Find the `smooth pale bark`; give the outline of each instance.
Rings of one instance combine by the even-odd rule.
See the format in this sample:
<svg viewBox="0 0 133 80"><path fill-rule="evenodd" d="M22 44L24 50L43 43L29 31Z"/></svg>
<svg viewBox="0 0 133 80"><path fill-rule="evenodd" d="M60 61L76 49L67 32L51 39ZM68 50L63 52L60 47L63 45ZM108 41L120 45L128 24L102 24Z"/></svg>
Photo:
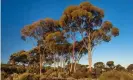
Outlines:
<svg viewBox="0 0 133 80"><path fill-rule="evenodd" d="M73 62L72 60L72 63L70 65L70 72L72 72Z"/></svg>
<svg viewBox="0 0 133 80"><path fill-rule="evenodd" d="M76 60L74 63L74 72L76 72Z"/></svg>
<svg viewBox="0 0 133 80"><path fill-rule="evenodd" d="M76 72L76 64L79 63L80 57L81 59L80 52L82 51L83 47L84 46L82 46L78 53L79 55L78 56L78 60L76 61L75 59L74 68L74 72Z"/></svg>
<svg viewBox="0 0 133 80"><path fill-rule="evenodd" d="M92 72L92 67L91 69L92 63L92 58L91 51L88 51L88 55L89 59L88 58L89 64L89 71Z"/></svg>
<svg viewBox="0 0 133 80"><path fill-rule="evenodd" d="M73 64L75 60L74 56L75 52L75 43L76 45L75 33L74 33L73 37L71 33L71 35L74 42L73 44L72 55L72 61L70 69L70 71L71 73L74 67Z"/></svg>
<svg viewBox="0 0 133 80"><path fill-rule="evenodd" d="M54 60L53 65L55 71L56 64L55 66L55 54L53 54L54 56L53 55Z"/></svg>
<svg viewBox="0 0 133 80"><path fill-rule="evenodd" d="M75 49L74 51L75 47L75 42L74 40L73 46L72 59L71 70L70 71L71 73L74 67L73 63L75 63L75 58L74 57Z"/></svg>
<svg viewBox="0 0 133 80"><path fill-rule="evenodd" d="M92 63L92 58L91 49L92 51L91 46L91 40L89 36L88 37L88 58L89 68L89 72L92 72L92 67L91 69Z"/></svg>

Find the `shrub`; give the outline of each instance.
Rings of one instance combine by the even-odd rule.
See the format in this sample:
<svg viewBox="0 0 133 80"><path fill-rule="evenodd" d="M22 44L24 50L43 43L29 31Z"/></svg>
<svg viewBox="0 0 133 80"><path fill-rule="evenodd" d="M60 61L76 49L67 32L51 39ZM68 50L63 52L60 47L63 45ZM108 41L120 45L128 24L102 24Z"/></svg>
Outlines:
<svg viewBox="0 0 133 80"><path fill-rule="evenodd" d="M133 73L133 64L130 64L127 68L128 71L132 73Z"/></svg>
<svg viewBox="0 0 133 80"><path fill-rule="evenodd" d="M29 73L39 73L39 67L35 66L37 67L33 66L28 66L27 71Z"/></svg>
<svg viewBox="0 0 133 80"><path fill-rule="evenodd" d="M13 80L17 79L19 75L20 74L14 73L11 75L13 76Z"/></svg>
<svg viewBox="0 0 133 80"><path fill-rule="evenodd" d="M40 76L39 78L39 75L34 75L30 73L22 73L24 74L20 74L17 78L12 79L15 80L39 80Z"/></svg>
<svg viewBox="0 0 133 80"><path fill-rule="evenodd" d="M125 71L126 69L122 66L119 64L115 66L115 69L119 71Z"/></svg>
<svg viewBox="0 0 133 80"><path fill-rule="evenodd" d="M17 73L22 73L26 72L26 70L24 66L19 66L21 67L17 67Z"/></svg>
<svg viewBox="0 0 133 80"><path fill-rule="evenodd" d="M1 67L2 71L6 72L8 74L19 73L23 73L27 70L23 67L25 66L14 65L6 64L2 64Z"/></svg>
<svg viewBox="0 0 133 80"><path fill-rule="evenodd" d="M34 76L33 74L33 80L39 80L40 79L40 75L35 74Z"/></svg>
<svg viewBox="0 0 133 80"><path fill-rule="evenodd" d="M46 80L46 78L47 77L43 76L42 75L41 80Z"/></svg>
<svg viewBox="0 0 133 80"><path fill-rule="evenodd" d="M131 74L127 72L119 71L113 70L115 71L109 71L102 74L99 78L99 80L133 80L133 75L131 75Z"/></svg>
<svg viewBox="0 0 133 80"><path fill-rule="evenodd" d="M26 73L19 75L19 76L17 80L30 80L31 76L31 74L27 73Z"/></svg>
<svg viewBox="0 0 133 80"><path fill-rule="evenodd" d="M52 69L50 69L46 71L45 74L48 75L52 73L53 72L55 71Z"/></svg>
<svg viewBox="0 0 133 80"><path fill-rule="evenodd" d="M68 74L64 72L59 72L58 75L59 73L62 78L67 78L68 76Z"/></svg>
<svg viewBox="0 0 133 80"><path fill-rule="evenodd" d="M51 78L54 77L58 77L58 76L57 72L53 72L47 77Z"/></svg>
<svg viewBox="0 0 133 80"><path fill-rule="evenodd" d="M77 71L77 72L72 74L72 77L78 79L83 78L87 78L91 77L91 73L87 72L85 72Z"/></svg>
<svg viewBox="0 0 133 80"><path fill-rule="evenodd" d="M82 72L78 71L78 72L72 74L72 77L78 79L83 78L84 74Z"/></svg>
<svg viewBox="0 0 133 80"><path fill-rule="evenodd" d="M3 80L9 75L7 73L2 71L1 74L1 76L2 80Z"/></svg>

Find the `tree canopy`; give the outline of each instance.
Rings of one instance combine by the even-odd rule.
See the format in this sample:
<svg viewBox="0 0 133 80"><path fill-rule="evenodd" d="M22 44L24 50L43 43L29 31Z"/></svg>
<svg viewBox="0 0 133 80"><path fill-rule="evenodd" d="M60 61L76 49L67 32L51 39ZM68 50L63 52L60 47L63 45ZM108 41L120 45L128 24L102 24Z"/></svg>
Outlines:
<svg viewBox="0 0 133 80"><path fill-rule="evenodd" d="M56 63L61 63L62 65L66 65L66 64L75 62L75 67L76 65L76 64L81 58L82 57L88 53L89 72L90 71L91 73L92 61L92 51L95 47L103 42L109 42L113 36L114 37L115 37L119 35L119 29L114 26L110 21L103 20L104 16L105 16L104 12L105 11L100 8L99 8L88 2L83 2L78 5L76 5L68 6L64 11L59 20L55 20L50 18L46 18L35 22L31 24L24 26L21 31L21 38L24 40L28 40L26 39L31 38L35 39L37 44L32 50L28 51L21 51L12 55L10 58L10 62L12 63L17 62L25 64L29 64L39 63L40 65L40 75L41 73L42 66L44 66L44 64L51 64L56 66L58 64ZM104 67L104 64L101 62L94 64L95 67ZM106 64L110 67L112 67L113 63L114 62L109 62ZM77 39L77 35L79 37L80 35L81 39Z"/></svg>

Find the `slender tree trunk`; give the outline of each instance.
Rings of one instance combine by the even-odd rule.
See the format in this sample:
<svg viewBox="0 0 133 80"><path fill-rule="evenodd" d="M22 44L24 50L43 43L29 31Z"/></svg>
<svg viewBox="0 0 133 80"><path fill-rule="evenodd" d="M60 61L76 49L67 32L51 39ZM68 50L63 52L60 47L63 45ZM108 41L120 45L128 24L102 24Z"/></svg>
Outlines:
<svg viewBox="0 0 133 80"><path fill-rule="evenodd" d="M91 41L89 36L88 40L89 38L88 47L88 58L89 68L89 72L92 72L92 67L91 69L92 65L92 60L91 47Z"/></svg>
<svg viewBox="0 0 133 80"><path fill-rule="evenodd" d="M45 71L44 63L45 65L45 56L44 51L43 49L42 60L42 66Z"/></svg>
<svg viewBox="0 0 133 80"><path fill-rule="evenodd" d="M71 58L70 57L71 55L69 56L69 60L70 61L68 65L69 75L70 75L70 71L71 71ZM70 53L71 54L71 53Z"/></svg>
<svg viewBox="0 0 133 80"><path fill-rule="evenodd" d="M74 72L76 72L76 61L75 59L74 66Z"/></svg>
<svg viewBox="0 0 133 80"><path fill-rule="evenodd" d="M40 77L42 73L42 66L41 55L42 57L40 47L42 46L39 46L39 50L40 58Z"/></svg>
<svg viewBox="0 0 133 80"><path fill-rule="evenodd" d="M42 57L40 49L40 45L39 47L39 51L40 55L40 77L42 73L41 70L42 72L42 58L41 60Z"/></svg>
<svg viewBox="0 0 133 80"><path fill-rule="evenodd" d="M92 58L91 51L89 51L88 54L89 60L88 58L89 64L89 72L92 72L92 67L91 69L92 65Z"/></svg>
<svg viewBox="0 0 133 80"><path fill-rule="evenodd" d="M54 64L53 62L54 69L55 71L55 54L54 56Z"/></svg>
<svg viewBox="0 0 133 80"><path fill-rule="evenodd" d="M73 63L73 59L71 64L70 62L70 74L72 71Z"/></svg>
<svg viewBox="0 0 133 80"><path fill-rule="evenodd" d="M74 33L73 37L72 37L74 41L73 45L72 56L72 62L70 71L71 73L74 67L73 68L74 64L73 64L75 60L74 56L75 52L75 43L76 45L75 33Z"/></svg>

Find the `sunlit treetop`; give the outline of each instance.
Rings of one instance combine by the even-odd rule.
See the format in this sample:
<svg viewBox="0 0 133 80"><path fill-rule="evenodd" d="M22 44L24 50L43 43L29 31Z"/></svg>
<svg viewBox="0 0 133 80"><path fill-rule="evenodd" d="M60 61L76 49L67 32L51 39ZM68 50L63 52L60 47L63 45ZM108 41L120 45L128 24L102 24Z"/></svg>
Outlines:
<svg viewBox="0 0 133 80"><path fill-rule="evenodd" d="M38 22L35 22L30 25L25 26L21 31L22 37L24 39L27 37L32 37L38 40L44 36L44 34L48 33L49 32L59 31L60 30L59 21L51 19L52 18L45 18L47 19L36 21Z"/></svg>
<svg viewBox="0 0 133 80"><path fill-rule="evenodd" d="M12 54L12 56L15 56L26 55L28 54L26 51L22 50L16 53Z"/></svg>
<svg viewBox="0 0 133 80"><path fill-rule="evenodd" d="M27 58L29 54L29 53L23 50L21 51L20 51L11 55L9 61L10 63L11 61L18 62L25 63L29 60Z"/></svg>
<svg viewBox="0 0 133 80"><path fill-rule="evenodd" d="M66 32L70 32L70 31L74 32L79 31L82 35L83 41L85 40L86 43L89 43L90 42L92 47L102 42L102 41L109 42L113 36L114 36L114 37L119 35L119 29L113 26L113 24L109 21L103 21L104 13L105 12L101 9L93 5L88 2L83 2L78 6L70 6L66 8L62 16L61 17L59 22L62 27ZM88 39L89 37L89 41ZM86 34L83 34L84 33Z"/></svg>
<svg viewBox="0 0 133 80"><path fill-rule="evenodd" d="M66 8L63 14L68 15L69 15L75 10L79 9L79 6L68 6L70 7Z"/></svg>
<svg viewBox="0 0 133 80"><path fill-rule="evenodd" d="M104 16L104 14L103 10L95 6L94 6L88 2L84 2L82 3L78 6L70 6L65 9L64 13L60 19L60 25L63 27L67 26L72 27L77 26L81 26L81 24L83 21L87 21L88 25L92 26L90 27L95 26L99 26L101 24L101 20ZM92 25L93 22L95 25ZM75 24L76 23L78 24Z"/></svg>
<svg viewBox="0 0 133 80"><path fill-rule="evenodd" d="M80 8L82 8L82 9L87 11L90 12L95 12L99 13L101 17L104 17L104 13L103 10L95 6L88 2L84 2L80 4Z"/></svg>

